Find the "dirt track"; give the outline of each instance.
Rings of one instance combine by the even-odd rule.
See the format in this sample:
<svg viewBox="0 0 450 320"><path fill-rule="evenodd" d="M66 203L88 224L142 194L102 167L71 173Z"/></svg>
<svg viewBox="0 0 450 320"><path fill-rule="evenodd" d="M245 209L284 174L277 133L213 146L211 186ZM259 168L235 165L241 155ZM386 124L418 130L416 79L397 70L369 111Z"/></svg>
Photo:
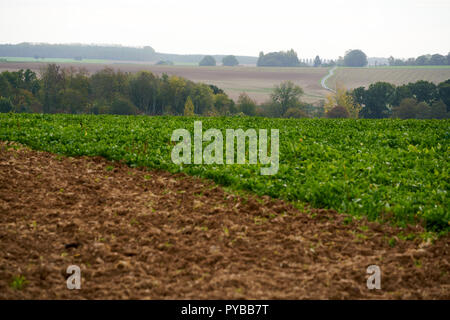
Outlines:
<svg viewBox="0 0 450 320"><path fill-rule="evenodd" d="M267 197L237 196L228 193L210 182L183 175L134 169L99 158L67 158L23 148L16 150L0 141L0 299L24 298L39 299L69 298L106 299L116 298L151 299L234 299L375 298L412 299L427 298L450 299L449 237L441 238L433 244L419 240L409 241L398 240L392 248L388 242L399 233L394 228L364 221L344 223L345 215L325 210L308 210L301 212L290 205ZM71 264L80 265L82 274L82 290L66 289L65 270ZM382 290L367 290L366 285L366 267L372 264L380 265ZM11 288L12 278L20 273L27 281L21 290ZM416 227L403 232L420 233L421 229Z"/></svg>

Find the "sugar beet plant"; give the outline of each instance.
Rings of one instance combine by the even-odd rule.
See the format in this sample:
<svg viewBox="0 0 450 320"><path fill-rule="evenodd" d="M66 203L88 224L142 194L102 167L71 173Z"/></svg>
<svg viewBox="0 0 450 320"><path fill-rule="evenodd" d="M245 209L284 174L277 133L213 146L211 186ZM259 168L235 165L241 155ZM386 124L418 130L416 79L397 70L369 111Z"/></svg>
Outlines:
<svg viewBox="0 0 450 320"><path fill-rule="evenodd" d="M132 166L144 166L205 177L235 189L242 189L288 200L309 203L312 207L331 208L358 216L364 215L373 220L387 220L402 225L410 223L423 223L429 231L449 232L449 191L449 120L424 120L276 119L227 117L215 118L126 116L52 115L27 114L0 114L0 140L17 141L33 148L71 156L100 155L112 160L123 161ZM272 176L261 176L259 165L176 165L171 160L171 152L174 145L170 140L173 130L183 127L193 134L194 120L202 121L204 130L211 128L220 129L225 136L225 129L279 129L280 147L279 172Z"/></svg>

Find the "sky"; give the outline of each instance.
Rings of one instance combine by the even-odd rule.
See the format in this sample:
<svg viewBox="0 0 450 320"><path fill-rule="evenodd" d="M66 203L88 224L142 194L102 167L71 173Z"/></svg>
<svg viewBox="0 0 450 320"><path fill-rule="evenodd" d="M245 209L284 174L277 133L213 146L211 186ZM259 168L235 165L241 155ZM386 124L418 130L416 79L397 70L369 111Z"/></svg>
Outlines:
<svg viewBox="0 0 450 320"><path fill-rule="evenodd" d="M254 1L244 0L200 0L178 1L128 0L124 1L108 0L0 0L0 43L40 42L53 43L115 44L127 46L152 46L157 52L188 54L226 54L258 56L260 51L266 52L294 49L300 58L312 58L316 55L329 59L344 55L348 49L361 49L370 57L386 57L407 58L429 53L447 54L450 50L450 0L317 0L313 1L265 0Z"/></svg>

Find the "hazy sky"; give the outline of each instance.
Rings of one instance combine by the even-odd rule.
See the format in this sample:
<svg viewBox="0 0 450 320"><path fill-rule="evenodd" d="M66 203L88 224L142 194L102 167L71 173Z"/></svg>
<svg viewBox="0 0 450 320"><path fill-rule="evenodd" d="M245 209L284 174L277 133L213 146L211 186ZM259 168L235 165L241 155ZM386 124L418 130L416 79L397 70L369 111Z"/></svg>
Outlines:
<svg viewBox="0 0 450 320"><path fill-rule="evenodd" d="M0 43L36 42L117 44L137 46L151 45L157 52L174 53L230 54L257 56L260 51L266 52L293 49L298 52L299 57L313 57L317 54L324 58L334 58L345 53L346 49L362 49L369 56L415 57L425 53L436 53L447 54L450 50L450 0L326 0L302 1L274 0L270 1L222 0L159 1L131 0L88 0L0 0Z"/></svg>

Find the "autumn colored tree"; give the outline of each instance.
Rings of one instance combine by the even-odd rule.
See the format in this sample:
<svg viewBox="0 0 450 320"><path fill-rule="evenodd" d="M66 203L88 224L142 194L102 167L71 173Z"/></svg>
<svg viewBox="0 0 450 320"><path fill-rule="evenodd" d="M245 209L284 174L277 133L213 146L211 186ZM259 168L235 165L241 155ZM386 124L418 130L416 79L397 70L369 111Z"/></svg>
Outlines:
<svg viewBox="0 0 450 320"><path fill-rule="evenodd" d="M188 96L188 97L185 104L184 109L184 116L194 116L194 105L190 96Z"/></svg>
<svg viewBox="0 0 450 320"><path fill-rule="evenodd" d="M327 96L326 100L324 107L327 112L337 106L340 106L346 109L349 117L356 119L359 117L359 113L361 110L361 105L357 103L352 95L348 92L344 86L338 84L336 92Z"/></svg>

